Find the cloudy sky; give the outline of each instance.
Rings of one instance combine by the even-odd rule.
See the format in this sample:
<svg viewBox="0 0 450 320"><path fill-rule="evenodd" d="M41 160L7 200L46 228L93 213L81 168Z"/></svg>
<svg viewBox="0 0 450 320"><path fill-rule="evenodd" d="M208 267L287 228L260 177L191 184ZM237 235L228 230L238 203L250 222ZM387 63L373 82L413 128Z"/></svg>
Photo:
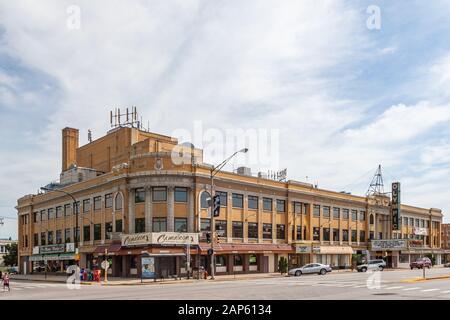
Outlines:
<svg viewBox="0 0 450 320"><path fill-rule="evenodd" d="M16 217L15 202L22 195L36 192L40 186L58 178L61 164L61 129L66 126L80 128L80 144L87 143L87 129L92 129L94 139L104 135L109 128L109 111L115 107L135 106L154 132L176 135L181 129L192 130L196 123L222 134L231 130L257 130L275 133L275 151L269 153L275 170L287 167L289 179L318 183L320 188L364 194L378 165L383 164L386 190L394 179L402 182L403 202L418 206L442 208L447 213L450 209L450 29L450 4L447 0L419 1L348 1L330 0L236 1L232 0L126 1L20 1L0 0L0 142L2 147L0 159L0 216ZM381 16L380 28L367 27L372 11L366 11L371 4L379 7ZM0 230L0 237L16 237L15 219L6 219ZM259 156L261 163L250 163L254 172L267 167ZM221 155L206 154L206 162L216 162ZM207 134L196 145L208 148ZM236 146L247 144L237 139ZM253 155L258 151L249 146Z"/></svg>

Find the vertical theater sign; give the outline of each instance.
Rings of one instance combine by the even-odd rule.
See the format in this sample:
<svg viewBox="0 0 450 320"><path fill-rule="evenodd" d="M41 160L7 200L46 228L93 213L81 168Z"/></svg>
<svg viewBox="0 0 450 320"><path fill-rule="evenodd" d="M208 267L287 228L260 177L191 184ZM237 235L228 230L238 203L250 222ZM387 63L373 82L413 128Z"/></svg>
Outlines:
<svg viewBox="0 0 450 320"><path fill-rule="evenodd" d="M399 182L395 182L393 183L392 184L392 229L395 230L401 230L401 210L400 205L401 207L400 194L400 184Z"/></svg>

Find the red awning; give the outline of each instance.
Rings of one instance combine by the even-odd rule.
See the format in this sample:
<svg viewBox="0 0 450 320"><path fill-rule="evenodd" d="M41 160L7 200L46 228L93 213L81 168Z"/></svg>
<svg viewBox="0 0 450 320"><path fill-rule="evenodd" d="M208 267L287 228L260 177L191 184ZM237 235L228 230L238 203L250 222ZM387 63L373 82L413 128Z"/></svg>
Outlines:
<svg viewBox="0 0 450 320"><path fill-rule="evenodd" d="M244 244L222 243L214 244L214 252L232 253L235 251L241 253L249 253L278 252L293 252L294 248L290 245L286 244ZM210 249L212 245L204 243L200 243L199 247L202 253L206 253L208 249Z"/></svg>
<svg viewBox="0 0 450 320"><path fill-rule="evenodd" d="M109 245L99 246L95 249L94 253L99 253L97 254L103 253L103 254L105 253L105 249L107 249L108 254L111 253L118 252L121 248L121 244L113 244Z"/></svg>

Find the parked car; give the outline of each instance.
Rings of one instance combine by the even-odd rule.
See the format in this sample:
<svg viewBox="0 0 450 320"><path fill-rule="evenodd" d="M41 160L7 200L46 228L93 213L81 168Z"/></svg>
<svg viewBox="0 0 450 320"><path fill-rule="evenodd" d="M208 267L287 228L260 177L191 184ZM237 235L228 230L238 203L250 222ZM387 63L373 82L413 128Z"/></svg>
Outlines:
<svg viewBox="0 0 450 320"><path fill-rule="evenodd" d="M288 272L289 275L298 276L300 276L304 274L317 274L324 275L327 273L332 271L332 268L328 265L316 263L311 263L313 264L307 264L301 267L297 268L290 269Z"/></svg>
<svg viewBox="0 0 450 320"><path fill-rule="evenodd" d="M8 273L11 274L18 274L18 267L16 266L12 266L14 267L9 267L7 270Z"/></svg>
<svg viewBox="0 0 450 320"><path fill-rule="evenodd" d="M368 270L376 270L381 271L386 267L386 263L385 261L381 259L376 259L378 260L370 260L366 263L361 264L357 266L357 271L360 272L365 272Z"/></svg>
<svg viewBox="0 0 450 320"><path fill-rule="evenodd" d="M450 262L446 263L445 262L444 267L450 267Z"/></svg>
<svg viewBox="0 0 450 320"><path fill-rule="evenodd" d="M423 257L425 258L421 258L415 261L410 263L410 267L412 271L414 268L423 269L424 267L429 268L431 268L432 264L431 260L429 258Z"/></svg>

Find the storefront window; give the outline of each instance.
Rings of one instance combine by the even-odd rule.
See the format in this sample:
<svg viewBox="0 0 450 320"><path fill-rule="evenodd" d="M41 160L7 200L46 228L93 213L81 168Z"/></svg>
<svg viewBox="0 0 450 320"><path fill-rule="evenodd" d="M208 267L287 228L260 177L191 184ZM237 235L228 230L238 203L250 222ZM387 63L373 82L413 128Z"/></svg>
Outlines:
<svg viewBox="0 0 450 320"><path fill-rule="evenodd" d="M187 232L187 219L185 218L175 218L175 232Z"/></svg>
<svg viewBox="0 0 450 320"><path fill-rule="evenodd" d="M201 195L201 207L202 209L206 209L209 208L209 204L208 204L210 200L210 194L208 192L204 191Z"/></svg>
<svg viewBox="0 0 450 320"><path fill-rule="evenodd" d="M110 194L106 194L105 197L105 208L112 208L113 203L112 198L113 200L113 196L111 192Z"/></svg>
<svg viewBox="0 0 450 320"><path fill-rule="evenodd" d="M248 208L251 209L256 209L254 210L258 209L258 197L256 196L248 196Z"/></svg>
<svg viewBox="0 0 450 320"><path fill-rule="evenodd" d="M407 263L411 262L409 260L409 255L407 254L400 254L399 258L399 262L402 263Z"/></svg>
<svg viewBox="0 0 450 320"><path fill-rule="evenodd" d="M123 198L121 193L118 193L115 198L115 210L122 210L122 206Z"/></svg>
<svg viewBox="0 0 450 320"><path fill-rule="evenodd" d="M263 239L272 239L272 224L263 224Z"/></svg>
<svg viewBox="0 0 450 320"><path fill-rule="evenodd" d="M257 265L257 256L255 255L249 255L249 265L253 266Z"/></svg>
<svg viewBox="0 0 450 320"><path fill-rule="evenodd" d="M116 223L116 232L122 232L122 219L117 219L115 223Z"/></svg>
<svg viewBox="0 0 450 320"><path fill-rule="evenodd" d="M211 220L209 219L203 219L202 217L201 222L201 232L207 231L211 231Z"/></svg>
<svg viewBox="0 0 450 320"><path fill-rule="evenodd" d="M101 196L97 196L96 198L95 196L93 200L94 204L94 210L100 210L101 208L101 200L102 200Z"/></svg>
<svg viewBox="0 0 450 320"><path fill-rule="evenodd" d="M285 225L283 224L277 224L277 239L285 239Z"/></svg>
<svg viewBox="0 0 450 320"><path fill-rule="evenodd" d="M234 266L243 266L243 259L241 255L234 255Z"/></svg>
<svg viewBox="0 0 450 320"><path fill-rule="evenodd" d="M216 266L219 267L225 267L226 265L226 256L222 255L218 255L214 256L216 257Z"/></svg>
<svg viewBox="0 0 450 320"><path fill-rule="evenodd" d="M248 223L248 238L255 239L259 238L258 237L258 224L256 223Z"/></svg>
<svg viewBox="0 0 450 320"><path fill-rule="evenodd" d="M226 237L227 235L227 222L224 220L216 220L215 223L215 229L219 237Z"/></svg>
<svg viewBox="0 0 450 320"><path fill-rule="evenodd" d="M232 226L232 237L235 238L242 238L243 236L243 223L241 222L233 221Z"/></svg>
<svg viewBox="0 0 450 320"><path fill-rule="evenodd" d="M315 227L313 229L313 240L316 241L320 241L320 229L321 228Z"/></svg>
<svg viewBox="0 0 450 320"><path fill-rule="evenodd" d="M243 208L243 196L244 195L240 194L233 193L232 196L232 206L235 208Z"/></svg>
<svg viewBox="0 0 450 320"><path fill-rule="evenodd" d="M86 241L90 241L90 226L88 225L83 227L83 240Z"/></svg>
<svg viewBox="0 0 450 320"><path fill-rule="evenodd" d="M145 218L136 218L135 221L135 233L141 233L145 232Z"/></svg>
<svg viewBox="0 0 450 320"><path fill-rule="evenodd" d="M138 188L136 189L135 190L135 203L141 203L145 202L145 189L143 188Z"/></svg>
<svg viewBox="0 0 450 320"><path fill-rule="evenodd" d="M167 231L167 222L166 218L156 217L154 218L153 219L153 232L163 232ZM144 228L145 230L145 225ZM142 232L144 232L143 230Z"/></svg>
<svg viewBox="0 0 450 320"><path fill-rule="evenodd" d="M109 222L105 223L105 239L111 239L111 235L113 230L112 226L112 222Z"/></svg>
<svg viewBox="0 0 450 320"><path fill-rule="evenodd" d="M324 241L330 241L330 228L324 228L323 231L323 237Z"/></svg>
<svg viewBox="0 0 450 320"><path fill-rule="evenodd" d="M272 211L273 206L272 201L272 199L270 198L263 198L263 210L266 211Z"/></svg>
<svg viewBox="0 0 450 320"><path fill-rule="evenodd" d="M174 201L177 202L187 202L188 200L188 189L184 187L175 187L174 190Z"/></svg>

